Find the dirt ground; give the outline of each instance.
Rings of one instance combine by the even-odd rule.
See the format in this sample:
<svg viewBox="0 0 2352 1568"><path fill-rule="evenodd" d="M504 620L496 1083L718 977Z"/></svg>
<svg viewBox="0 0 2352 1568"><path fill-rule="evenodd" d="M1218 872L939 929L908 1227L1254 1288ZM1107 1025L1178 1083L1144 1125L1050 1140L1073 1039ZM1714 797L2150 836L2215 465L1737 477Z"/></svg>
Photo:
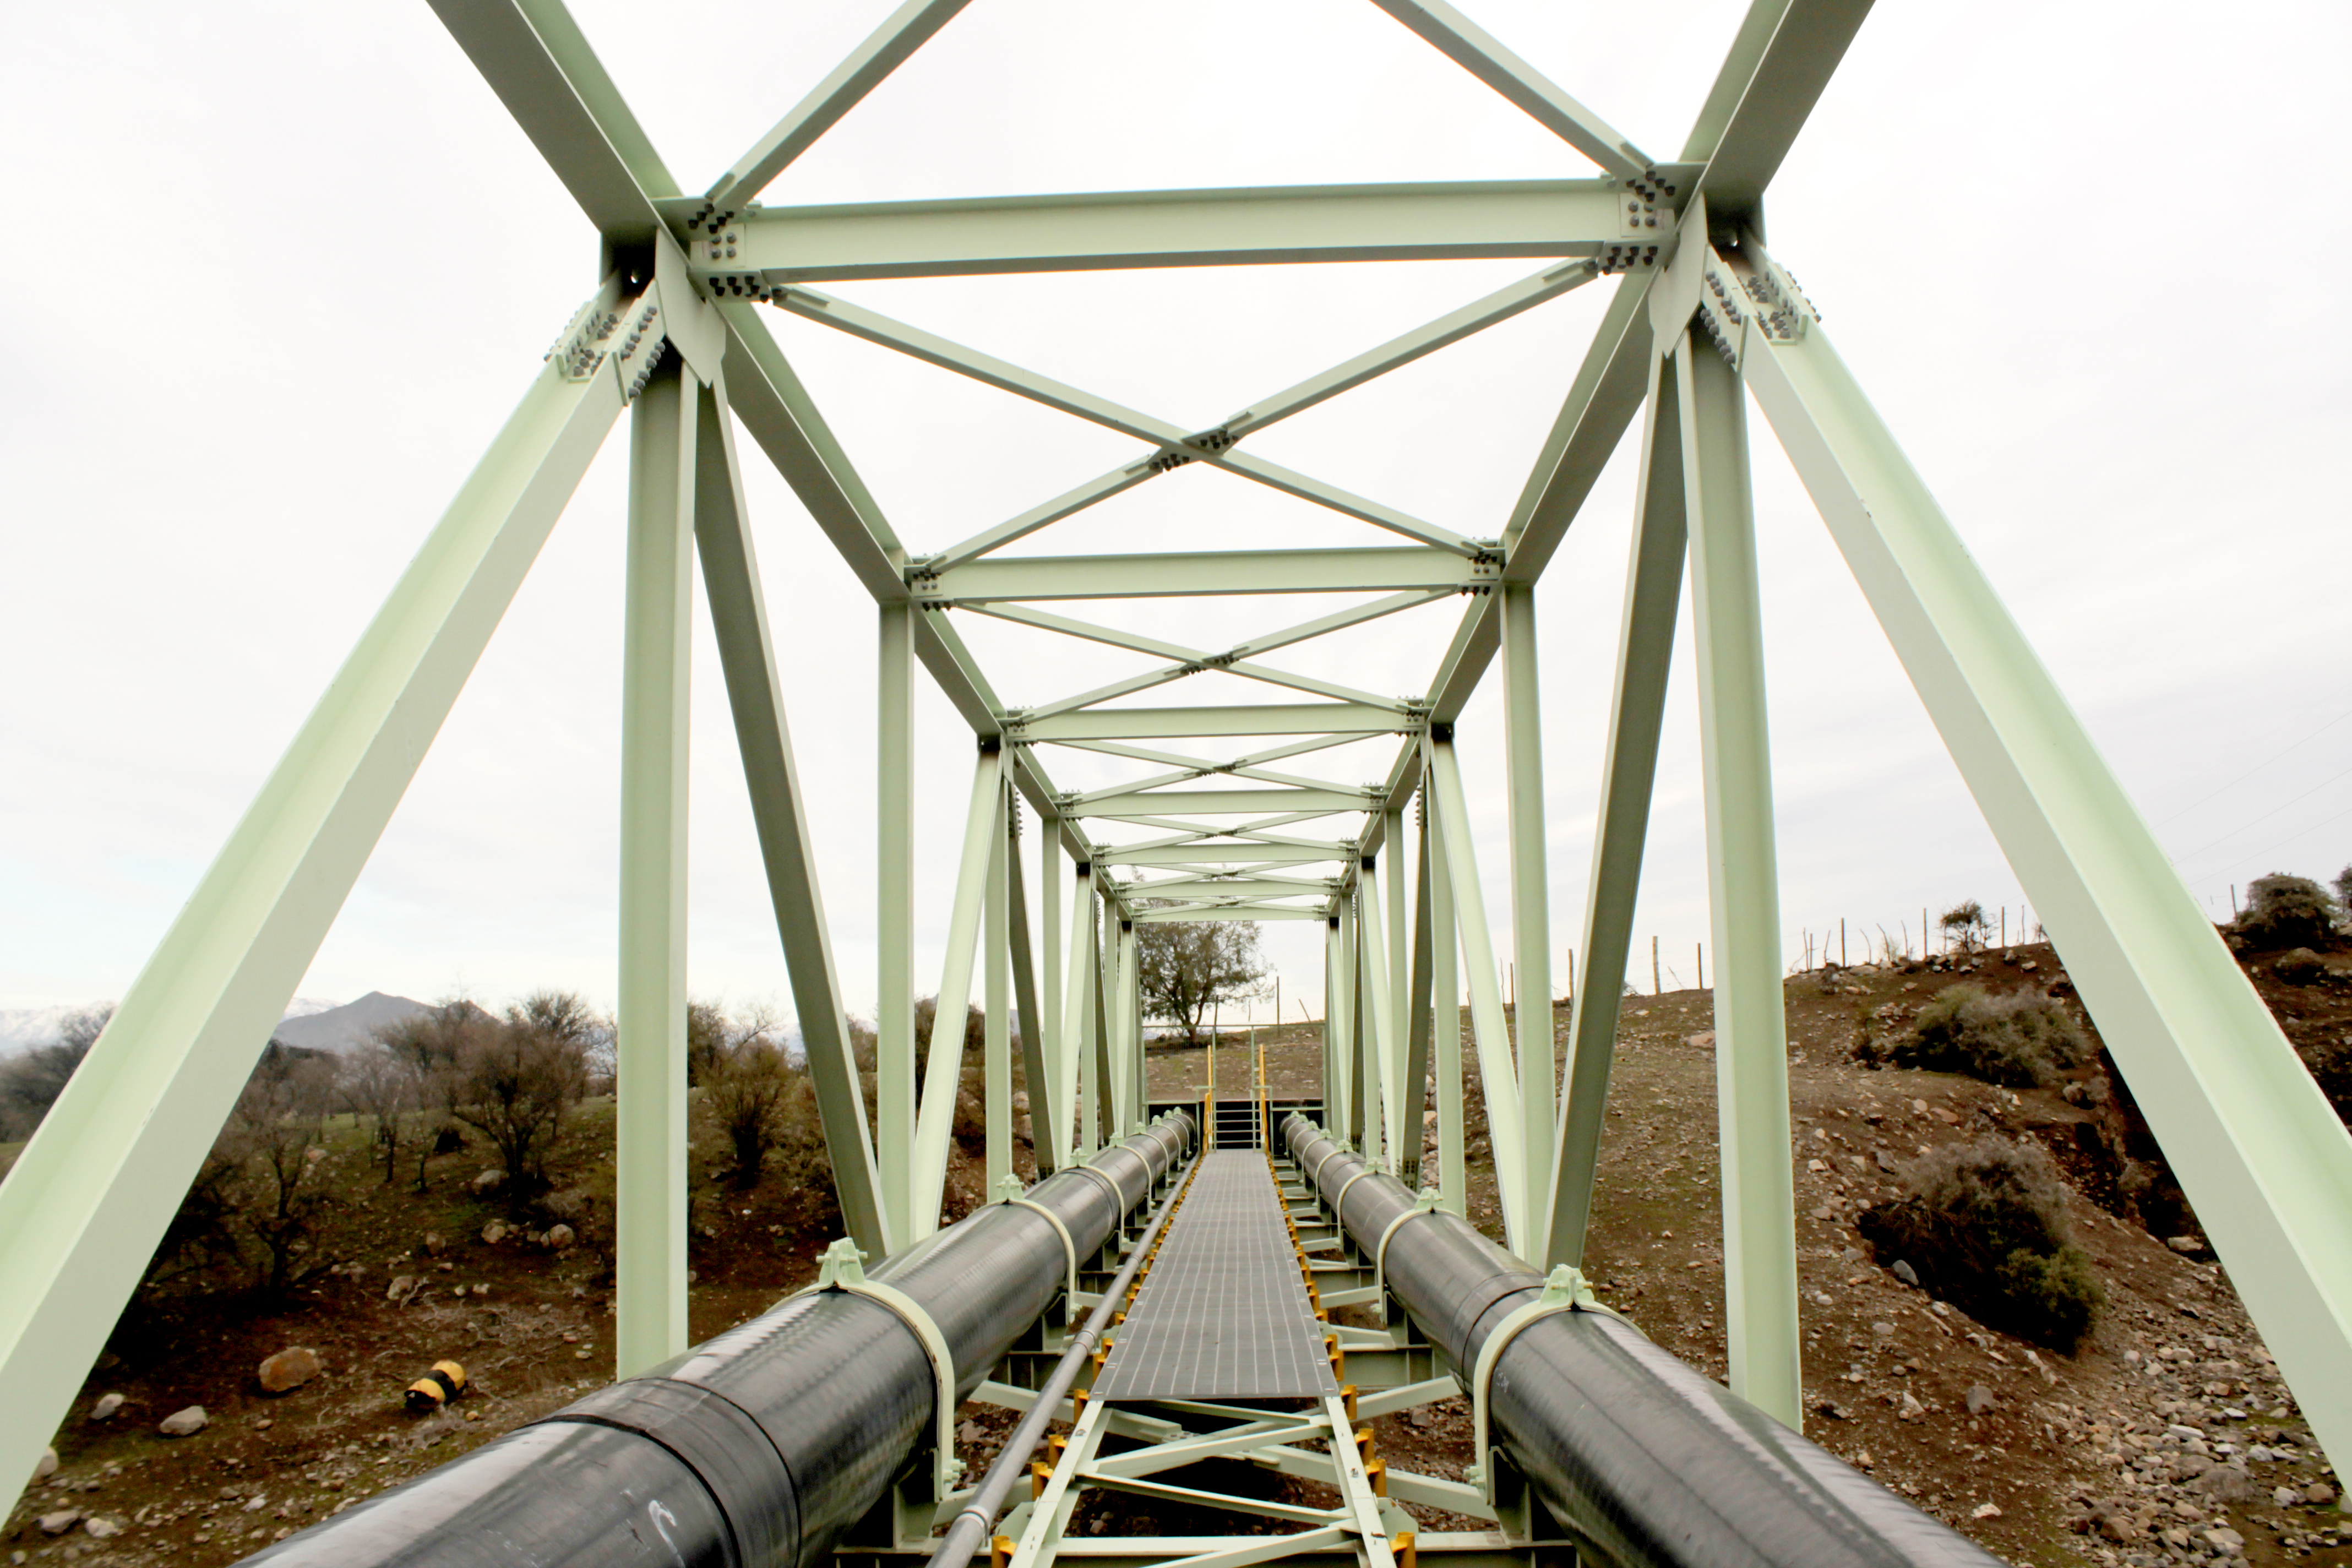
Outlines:
<svg viewBox="0 0 2352 1568"><path fill-rule="evenodd" d="M2352 1519L2332 1505L2276 1501L2280 1489L2336 1485L2217 1262L2170 1247L2119 1194L2111 1156L2129 1121L2093 1065L2070 1086L2013 1092L1951 1075L1861 1067L1850 1056L1858 1026L1898 1034L1920 1004L1955 980L2069 990L2048 948L2019 948L1974 959L1974 970L1858 970L1792 978L1788 992L1808 1434L2013 1563L2144 1563L2215 1560L2211 1531L2235 1531L2248 1563L2352 1563ZM487 1227L509 1216L467 1186L486 1158L471 1148L433 1161L425 1194L383 1182L360 1128L343 1123L327 1142L335 1202L318 1245L338 1268L269 1310L228 1291L169 1300L117 1339L56 1438L62 1466L0 1525L0 1552L12 1563L79 1560L114 1564L223 1563L568 1403L611 1375L610 1262L593 1214L610 1200L610 1166L588 1184L581 1245L562 1253ZM1701 992L1625 1000L1587 1273L1654 1339L1717 1378L1725 1374L1710 999ZM2066 1173L2076 1238L2093 1256L2108 1300L2099 1330L2074 1357L2036 1351L1906 1287L1874 1258L1848 1221L1897 1187L1891 1168L1927 1147L1990 1131L2043 1142ZM806 1281L835 1222L824 1194L781 1178L736 1194L716 1165L695 1171L691 1330L698 1340L759 1312ZM1402 1468L1458 1477L1468 1458L1468 1405L1458 1400L1379 1422L1380 1451ZM2284 987L2257 967L2256 980L2298 1047L2325 1047L2352 1038L2352 985ZM1320 1057L1313 1026L1264 1030L1276 1096L1315 1094ZM472 1390L443 1415L416 1419L402 1411L401 1390L444 1356L466 1364ZM1467 1096L1472 1218L1499 1235L1475 1060ZM293 1344L316 1349L326 1371L289 1394L265 1395L256 1378L261 1359ZM1206 1075L1203 1051L1152 1051L1151 1097L1196 1097ZM964 1458L983 1465L1012 1422L1008 1412L966 1407ZM610 1148L611 1104L584 1105L566 1135L583 1162ZM980 1201L976 1151L959 1146L950 1173L951 1215ZM194 1437L163 1437L157 1423L193 1404L210 1418ZM1219 1083L1239 1087L1245 1053L1231 1036ZM1148 1526L1112 1500L1099 1522L1113 1533ZM1265 1479L1283 1497L1313 1501L1317 1489ZM93 1420L97 1401L117 1393L121 1409Z"/></svg>

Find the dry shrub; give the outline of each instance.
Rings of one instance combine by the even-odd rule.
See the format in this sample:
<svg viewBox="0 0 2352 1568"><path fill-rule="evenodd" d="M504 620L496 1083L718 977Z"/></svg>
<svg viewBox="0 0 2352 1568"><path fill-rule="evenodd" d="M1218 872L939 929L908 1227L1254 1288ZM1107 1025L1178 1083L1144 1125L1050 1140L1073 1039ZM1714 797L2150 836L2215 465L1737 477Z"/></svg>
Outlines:
<svg viewBox="0 0 2352 1568"><path fill-rule="evenodd" d="M2087 1037L2058 1002L2029 987L1997 996L1970 983L1947 987L1919 1010L1910 1037L1894 1046L1888 1055L1897 1065L1960 1073L2011 1087L2033 1087L2048 1083L2061 1072L2078 1065L2090 1053Z"/></svg>
<svg viewBox="0 0 2352 1568"><path fill-rule="evenodd" d="M1871 1206L1856 1222L1882 1264L1908 1261L1924 1289L1959 1304L1979 1321L2036 1342L2070 1352L2092 1331L2104 1298L2087 1254L2072 1243L2059 1179L2044 1151L1990 1136L1964 1144L1946 1145L1905 1168L1906 1196Z"/></svg>
<svg viewBox="0 0 2352 1568"><path fill-rule="evenodd" d="M2331 944L2337 908L2326 888L2313 879L2274 873L2249 883L2247 907L2231 928L2257 951L2299 947L2320 948Z"/></svg>

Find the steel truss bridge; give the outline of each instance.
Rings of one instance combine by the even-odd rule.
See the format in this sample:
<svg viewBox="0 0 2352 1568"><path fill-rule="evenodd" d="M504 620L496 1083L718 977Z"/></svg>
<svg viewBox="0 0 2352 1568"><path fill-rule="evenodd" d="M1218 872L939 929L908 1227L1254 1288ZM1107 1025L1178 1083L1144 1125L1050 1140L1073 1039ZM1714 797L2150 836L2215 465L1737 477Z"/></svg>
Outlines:
<svg viewBox="0 0 2352 1568"><path fill-rule="evenodd" d="M702 195L679 187L559 0L431 0L441 18L603 237L602 275L0 1190L0 1476L23 1476L62 1416L382 829L586 467L625 412L630 426L619 968L617 1383L263 1554L296 1562L1983 1563L1982 1553L1801 1436L1798 1299L1773 827L1745 409L1751 395L1790 458L2048 931L2322 1444L2352 1461L2352 1143L1765 242L1766 189L1860 23L1867 0L1754 0L1684 146L1671 160L1640 148L1444 0L1372 1L1598 167L1589 180L1150 192L763 208L761 191L962 8L965 0L909 0ZM761 845L848 1234L811 1292L691 1349L687 1344L684 846L688 628L698 552ZM1580 1275L1674 633L1686 571L1698 680L1713 940L1728 1352L1727 1389L1649 1346ZM826 294L836 279L1410 258L1526 258L1524 279L1196 430L1128 407ZM744 499L740 426L873 596L880 643L878 1101L869 1109L850 1051ZM1610 291L1600 325L1517 505L1477 539L1252 455L1251 438L1293 415L1573 289ZM896 534L769 329L781 310L987 384L1130 438L1132 459L943 550L920 557ZM1549 995L1534 590L1606 461L1638 417L1643 428L1633 544L1564 1082L1547 1027L1513 1039L1496 973L1507 953L1522 996ZM1321 1097L1278 1106L1262 1089L1196 1108L1147 1102L1134 932L1160 921L1319 921L1326 929ZM939 1225L962 1043L940 1030L919 1076L912 1002L915 669L946 694L978 740L944 973L940 1016L960 1016L977 986L986 1015L987 1175L999 1202ZM1369 547L1095 555L1009 554L1003 547L1183 466L1210 465L1397 538ZM957 624L988 616L1162 661L1150 672L1016 710L1001 701ZM1500 656L1512 890L1501 946L1483 900L1453 726ZM1051 608L1056 602L1316 593L1349 606L1223 648L1149 636ZM1383 616L1459 618L1423 694L1395 699L1285 669L1279 656ZM1065 1537L1077 1497L1093 1488L1269 1519L1290 1532L1197 1538ZM1471 1394L1478 1434L1472 1480L1387 1468L1360 1427L1374 1415ZM1462 1218L1464 1049L1475 1051L1507 1247ZM1180 1478L1210 1458L1323 1483L1336 1507L1220 1494ZM953 1460L959 1400L1026 1410L1006 1460L968 1479ZM1209 670L1276 688L1258 705L1145 706L1118 700ZM1012 1010L1023 1020L1039 1181L1013 1177ZM1393 740L1386 779L1368 787L1294 771L1340 744ZM1079 749L1153 770L1085 794L1049 771L1055 749ZM1472 1532L1415 1532L1401 1501L1489 1521ZM1436 1169L1421 1168L1425 1080L1439 1112ZM1022 825L1040 826L1034 942ZM1097 825L1143 825L1158 837L1102 842ZM1030 1459L1050 1416L1071 1430ZM1376 1327L1341 1326L1332 1310L1363 1308Z"/></svg>

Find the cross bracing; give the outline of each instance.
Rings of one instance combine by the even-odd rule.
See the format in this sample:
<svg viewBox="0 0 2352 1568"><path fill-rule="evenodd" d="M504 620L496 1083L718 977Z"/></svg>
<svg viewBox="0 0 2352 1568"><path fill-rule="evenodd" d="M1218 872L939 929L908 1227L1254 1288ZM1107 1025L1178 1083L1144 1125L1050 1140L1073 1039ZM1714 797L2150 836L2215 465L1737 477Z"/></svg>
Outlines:
<svg viewBox="0 0 2352 1568"><path fill-rule="evenodd" d="M1459 1211L1461 1049L1475 1052L1510 1247L1537 1266L1580 1259L1659 733L1667 656L1688 574L1701 710L1714 945L1731 1387L1792 1426L1800 1416L1780 955L1746 411L1752 397L1788 455L2031 896L2270 1343L2331 1451L2352 1453L2352 1147L1764 239L1765 193L1866 7L1859 0L1757 0L1672 160L1645 153L1444 0L1381 7L1601 172L1575 180L1015 195L769 209L766 186L962 7L913 0L698 197L666 166L559 0L436 0L435 10L574 197L603 242L603 274L0 1193L0 1473L25 1474L441 721L599 444L626 412L632 426L623 824L619 1310L621 1370L637 1371L684 1346L684 651L698 555L845 1220L867 1251L899 1252L938 1227L961 1046L941 1030L917 1093L911 854L919 663L978 741L938 993L942 1017L979 992L987 1016L989 1178L1011 1174L1010 1014L1022 1030L1042 1171L1066 1164L1139 1124L1146 1109L1133 927L1172 921L1296 920L1327 928L1324 1111L1338 1136L1402 1175L1418 1163L1424 1073L1440 1083L1439 1201ZM1522 279L1197 427L1173 423L812 288L833 279L1522 257ZM778 472L875 602L881 694L879 1082L869 1111L849 1054L779 666L747 519L738 429ZM1260 456L1249 443L1281 421L1590 284L1611 291L1517 503L1473 532L1461 532ZM914 552L899 538L772 328L781 311L1086 422L1133 444L1120 465L946 544ZM1534 592L1602 467L1639 419L1640 483L1564 1095L1543 1031L1515 1034L1496 980L1515 961L1521 993L1549 996ZM1198 465L1343 519L1362 540L1341 547L1036 553L1045 531L1165 476ZM1507 919L1490 916L1453 733L1471 693L1499 662L1512 889ZM1285 652L1387 616L1445 617L1445 649L1415 692L1372 692L1288 667ZM1359 602L1220 647L1118 625L1121 605L1211 596L1331 595ZM1000 622L1063 640L1068 687L1010 702L962 628ZM1139 770L1110 787L1055 783L1063 750ZM1352 779L1317 753L1377 745L1377 775ZM1021 842L1045 840L1034 945ZM1192 690L1245 680L1270 700L1185 702ZM1103 647L1159 661L1142 673L1089 665Z"/></svg>

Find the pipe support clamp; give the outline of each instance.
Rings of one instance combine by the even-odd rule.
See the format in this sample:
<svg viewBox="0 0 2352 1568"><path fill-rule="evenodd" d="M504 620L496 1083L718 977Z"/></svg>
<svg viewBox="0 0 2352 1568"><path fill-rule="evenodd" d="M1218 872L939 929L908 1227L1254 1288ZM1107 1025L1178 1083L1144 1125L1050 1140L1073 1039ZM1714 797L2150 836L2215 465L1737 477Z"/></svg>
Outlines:
<svg viewBox="0 0 2352 1568"><path fill-rule="evenodd" d="M1538 1321L1576 1310L1602 1310L1580 1271L1569 1265L1559 1265L1551 1273L1538 1299L1513 1310L1486 1338L1480 1350L1472 1378L1475 1463L1465 1476L1479 1485L1488 1502L1493 1504L1495 1467L1490 1445L1489 1394L1492 1376L1501 1356L1521 1331Z"/></svg>
<svg viewBox="0 0 2352 1568"><path fill-rule="evenodd" d="M1387 1296L1385 1290L1385 1256L1392 1237L1403 1224L1418 1215L1438 1211L1441 1200L1439 1190L1423 1186L1417 1194L1413 1207L1395 1216L1383 1230L1375 1250L1375 1304L1384 1326L1388 1321Z"/></svg>
<svg viewBox="0 0 2352 1568"><path fill-rule="evenodd" d="M1069 1326L1076 1322L1078 1272L1077 1254L1073 1237L1062 1219L1049 1208L1025 1197L1008 1196L1004 1201L1008 1206L1020 1206L1044 1216L1053 1226L1061 1240L1066 1258L1065 1326Z"/></svg>
<svg viewBox="0 0 2352 1568"><path fill-rule="evenodd" d="M908 1295L887 1284L865 1279L861 1268L863 1256L847 1237L836 1240L822 1258L819 1280L797 1294L805 1295L834 1289L864 1296L893 1312L916 1334L933 1367L935 1384L934 1478L938 1498L944 1500L952 1491L964 1468L954 1451L954 1413L957 1406L957 1374L952 1354L943 1335L926 1310Z"/></svg>

